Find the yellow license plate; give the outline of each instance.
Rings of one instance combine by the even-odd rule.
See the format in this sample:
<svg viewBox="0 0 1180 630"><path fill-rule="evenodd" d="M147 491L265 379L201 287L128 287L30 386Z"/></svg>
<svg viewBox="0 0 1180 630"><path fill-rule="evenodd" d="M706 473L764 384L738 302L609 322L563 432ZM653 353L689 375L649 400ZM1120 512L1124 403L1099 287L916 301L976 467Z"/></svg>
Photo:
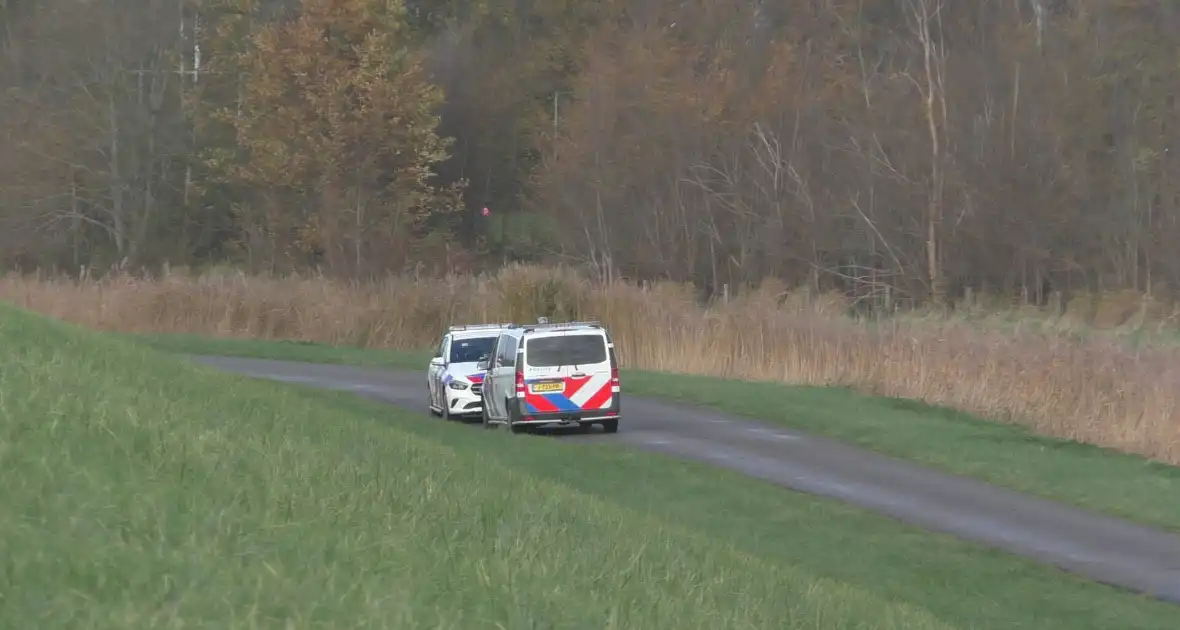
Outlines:
<svg viewBox="0 0 1180 630"><path fill-rule="evenodd" d="M561 382L550 382L548 383L537 383L532 386L532 392L538 393L561 392L564 388L564 384Z"/></svg>

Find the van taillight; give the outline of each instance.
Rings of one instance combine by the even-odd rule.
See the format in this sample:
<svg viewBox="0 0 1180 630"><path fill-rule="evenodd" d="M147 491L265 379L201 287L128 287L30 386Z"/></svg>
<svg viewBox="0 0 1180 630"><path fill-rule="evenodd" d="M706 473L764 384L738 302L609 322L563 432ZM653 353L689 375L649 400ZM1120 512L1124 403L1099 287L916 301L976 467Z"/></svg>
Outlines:
<svg viewBox="0 0 1180 630"><path fill-rule="evenodd" d="M612 367L611 372L611 385L617 387L620 385L619 372L617 367Z"/></svg>
<svg viewBox="0 0 1180 630"><path fill-rule="evenodd" d="M525 396L525 382L523 372L517 371L515 374L515 388L517 396Z"/></svg>

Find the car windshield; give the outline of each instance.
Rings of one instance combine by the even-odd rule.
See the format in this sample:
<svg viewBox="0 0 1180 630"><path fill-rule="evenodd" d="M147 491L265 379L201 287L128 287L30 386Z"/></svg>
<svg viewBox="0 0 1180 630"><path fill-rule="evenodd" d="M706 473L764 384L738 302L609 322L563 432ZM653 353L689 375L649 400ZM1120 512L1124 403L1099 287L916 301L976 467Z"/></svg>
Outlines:
<svg viewBox="0 0 1180 630"><path fill-rule="evenodd" d="M577 365L597 364L607 361L607 351L605 341L601 334L578 334L562 336L541 337L528 340L526 349L528 365L536 367L551 367Z"/></svg>
<svg viewBox="0 0 1180 630"><path fill-rule="evenodd" d="M489 355L497 337L477 337L473 338L454 339L451 344L449 363L474 363Z"/></svg>

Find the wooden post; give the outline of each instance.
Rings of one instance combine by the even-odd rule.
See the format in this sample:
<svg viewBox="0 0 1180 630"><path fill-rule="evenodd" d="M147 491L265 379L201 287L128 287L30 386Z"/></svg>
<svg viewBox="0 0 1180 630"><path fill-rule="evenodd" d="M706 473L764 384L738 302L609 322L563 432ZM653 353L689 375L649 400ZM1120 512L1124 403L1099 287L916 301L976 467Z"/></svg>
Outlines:
<svg viewBox="0 0 1180 630"><path fill-rule="evenodd" d="M1053 316L1058 317L1064 315L1064 307L1065 305L1061 291L1055 290L1050 293L1050 307Z"/></svg>

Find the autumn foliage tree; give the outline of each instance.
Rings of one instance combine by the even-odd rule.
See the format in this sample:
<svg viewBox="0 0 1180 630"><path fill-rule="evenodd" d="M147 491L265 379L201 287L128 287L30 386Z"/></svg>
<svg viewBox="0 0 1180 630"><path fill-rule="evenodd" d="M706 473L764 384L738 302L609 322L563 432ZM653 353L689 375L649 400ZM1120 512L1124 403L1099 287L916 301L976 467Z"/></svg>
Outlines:
<svg viewBox="0 0 1180 630"><path fill-rule="evenodd" d="M249 46L232 58L232 74L238 81L238 99L211 114L234 131L232 150L214 151L211 163L226 181L250 191L238 211L253 247L263 247L268 259L289 265L315 261L338 273L353 275L401 268L422 253L414 248L433 231L446 233L461 202L461 181L442 186L434 178L434 168L448 157L449 140L438 136L436 111L444 96L423 73L420 56L407 46L404 5L398 0L303 0L297 17L290 22L266 23L250 32Z"/></svg>
<svg viewBox="0 0 1180 630"><path fill-rule="evenodd" d="M960 301L970 290L1046 304L1052 292L1127 290L1180 298L1180 200L1176 85L1180 85L1180 3L1154 0L1021 0L1010 2L951 2L947 0L630 0L208 0L43 1L0 4L0 257L8 264L65 266L221 262L285 271L316 266L347 277L483 255L487 265L515 259L576 262L609 277L668 278L693 283L705 293L752 286L769 277L795 287L843 291L866 303Z"/></svg>

